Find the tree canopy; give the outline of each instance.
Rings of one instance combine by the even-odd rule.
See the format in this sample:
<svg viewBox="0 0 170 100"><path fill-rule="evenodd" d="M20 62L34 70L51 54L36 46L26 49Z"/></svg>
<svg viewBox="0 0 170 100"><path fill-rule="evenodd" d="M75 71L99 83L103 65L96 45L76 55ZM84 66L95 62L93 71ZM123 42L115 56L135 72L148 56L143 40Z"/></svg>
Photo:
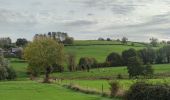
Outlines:
<svg viewBox="0 0 170 100"><path fill-rule="evenodd" d="M61 65L63 61L64 57L63 45L61 44L60 44L54 40L49 38L43 37L35 39L34 40L33 42L28 44L29 45L25 48L24 52L24 56L25 58L28 62L30 66L38 67L42 67L41 68L45 73L46 74L44 82L49 82L49 73L50 75L52 65L55 64Z"/></svg>

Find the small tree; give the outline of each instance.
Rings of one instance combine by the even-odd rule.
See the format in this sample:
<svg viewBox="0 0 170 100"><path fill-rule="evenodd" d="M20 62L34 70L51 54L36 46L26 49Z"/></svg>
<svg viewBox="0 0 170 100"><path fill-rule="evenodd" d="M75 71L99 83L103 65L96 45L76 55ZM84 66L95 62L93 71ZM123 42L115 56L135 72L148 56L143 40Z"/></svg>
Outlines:
<svg viewBox="0 0 170 100"><path fill-rule="evenodd" d="M152 38L154 37L150 38L150 44L154 47L158 46L158 39L156 38Z"/></svg>
<svg viewBox="0 0 170 100"><path fill-rule="evenodd" d="M127 68L128 70L129 76L130 78L140 76L138 75L143 75L143 71L144 69L142 60L138 57L136 56L132 57L131 56L128 60Z"/></svg>
<svg viewBox="0 0 170 100"><path fill-rule="evenodd" d="M13 68L9 66L9 62L4 58L2 53L0 50L0 80L7 80L5 79L11 80L16 78L16 74L14 69Z"/></svg>
<svg viewBox="0 0 170 100"><path fill-rule="evenodd" d="M41 67L42 71L44 71L45 75L44 82L49 82L49 74L51 73L52 69L52 65L56 63L57 64L61 65L63 61L64 55L63 49L63 45L50 38L45 37L42 37L34 39L34 41L27 46L24 51L24 56L26 60L27 60L29 64L33 65L33 67L38 68L36 67Z"/></svg>
<svg viewBox="0 0 170 100"><path fill-rule="evenodd" d="M150 63L153 64L154 63L156 58L156 54L155 50L149 47L142 49L138 51L140 58L143 60L144 64Z"/></svg>
<svg viewBox="0 0 170 100"><path fill-rule="evenodd" d="M19 38L18 40L17 38L16 45L20 47L20 46L24 46L29 42L24 38Z"/></svg>
<svg viewBox="0 0 170 100"><path fill-rule="evenodd" d="M129 58L132 57L137 56L138 55L136 50L132 48L127 50L126 50L122 52L122 56L124 64L127 65L128 61Z"/></svg>
<svg viewBox="0 0 170 100"><path fill-rule="evenodd" d="M123 37L121 42L123 43L121 44L127 44L128 40L128 38L124 37Z"/></svg>
<svg viewBox="0 0 170 100"><path fill-rule="evenodd" d="M109 54L106 59L106 62L110 63L110 66L118 66L122 65L122 60L121 56L117 53L113 52L114 53Z"/></svg>
<svg viewBox="0 0 170 100"><path fill-rule="evenodd" d="M68 67L69 71L75 71L76 69L76 58L75 54L71 53L69 53L67 57L67 59Z"/></svg>
<svg viewBox="0 0 170 100"><path fill-rule="evenodd" d="M143 72L145 76L152 76L154 73L154 69L153 71L152 65L148 64L144 67L144 72Z"/></svg>
<svg viewBox="0 0 170 100"><path fill-rule="evenodd" d="M86 57L82 57L81 59L80 57L79 63L79 67L83 70L87 70L89 73L91 66L92 68L95 64L96 66L97 61L93 58Z"/></svg>

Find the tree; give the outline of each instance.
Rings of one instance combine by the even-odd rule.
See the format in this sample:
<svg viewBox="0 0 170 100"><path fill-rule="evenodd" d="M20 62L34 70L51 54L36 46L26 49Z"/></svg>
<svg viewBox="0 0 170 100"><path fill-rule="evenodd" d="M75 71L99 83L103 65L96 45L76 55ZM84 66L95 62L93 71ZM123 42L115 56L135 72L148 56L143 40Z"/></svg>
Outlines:
<svg viewBox="0 0 170 100"><path fill-rule="evenodd" d="M106 61L107 62L111 65L109 66L118 66L122 65L122 59L120 55L117 53L113 52L107 56Z"/></svg>
<svg viewBox="0 0 170 100"><path fill-rule="evenodd" d="M62 42L65 44L73 44L74 40L74 38L70 37L66 37L64 41Z"/></svg>
<svg viewBox="0 0 170 100"><path fill-rule="evenodd" d="M145 76L152 76L154 72L153 67L152 69L152 65L148 64L144 67L144 71L143 72Z"/></svg>
<svg viewBox="0 0 170 100"><path fill-rule="evenodd" d="M128 38L124 37L123 37L121 42L123 43L121 44L127 44L128 40Z"/></svg>
<svg viewBox="0 0 170 100"><path fill-rule="evenodd" d="M170 45L167 45L163 47L163 51L165 52L167 63L170 63Z"/></svg>
<svg viewBox="0 0 170 100"><path fill-rule="evenodd" d="M100 41L104 41L104 38L100 37L97 39Z"/></svg>
<svg viewBox="0 0 170 100"><path fill-rule="evenodd" d="M67 57L67 59L68 67L69 71L75 71L76 69L76 58L75 54L71 53L69 53Z"/></svg>
<svg viewBox="0 0 170 100"><path fill-rule="evenodd" d="M144 69L142 60L138 57L136 56L132 57L131 56L128 60L127 68L128 70L129 76L130 78L140 76L138 75L143 75L143 71Z"/></svg>
<svg viewBox="0 0 170 100"><path fill-rule="evenodd" d="M18 40L17 38L16 45L20 47L24 46L29 42L24 38L19 38Z"/></svg>
<svg viewBox="0 0 170 100"><path fill-rule="evenodd" d="M153 37L151 38L150 39L150 44L154 47L158 46L158 39Z"/></svg>
<svg viewBox="0 0 170 100"><path fill-rule="evenodd" d="M144 64L150 63L153 64L156 58L156 54L155 50L149 47L142 49L138 51L139 55L139 57L143 60Z"/></svg>
<svg viewBox="0 0 170 100"><path fill-rule="evenodd" d="M109 38L105 39L108 41L113 41Z"/></svg>
<svg viewBox="0 0 170 100"><path fill-rule="evenodd" d="M7 47L11 45L12 41L9 37L3 37L5 38L0 38L0 47L3 47L1 48Z"/></svg>
<svg viewBox="0 0 170 100"><path fill-rule="evenodd" d="M137 51L135 49L131 48L131 49L126 50L122 52L122 56L124 64L125 65L127 65L129 57L130 58L131 57L138 56Z"/></svg>
<svg viewBox="0 0 170 100"><path fill-rule="evenodd" d="M5 79L11 80L16 78L16 74L14 69L13 68L9 66L9 62L4 58L2 53L0 50L0 80L7 80Z"/></svg>
<svg viewBox="0 0 170 100"><path fill-rule="evenodd" d="M41 38L34 39L34 41L33 42L28 44L28 45L24 50L24 55L25 59L29 62L28 63L34 67L41 67L42 71L44 71L45 75L44 82L49 82L49 74L50 74L52 70L52 66L53 64L57 64L61 65L64 59L64 54L63 45L50 38L45 37L41 37Z"/></svg>
<svg viewBox="0 0 170 100"><path fill-rule="evenodd" d="M163 48L161 48L157 50L156 53L156 62L157 64L161 64L166 62L166 53Z"/></svg>
<svg viewBox="0 0 170 100"><path fill-rule="evenodd" d="M79 67L83 70L87 70L89 72L91 67L92 67L98 62L93 58L85 57L81 57L83 58L80 58L79 63Z"/></svg>

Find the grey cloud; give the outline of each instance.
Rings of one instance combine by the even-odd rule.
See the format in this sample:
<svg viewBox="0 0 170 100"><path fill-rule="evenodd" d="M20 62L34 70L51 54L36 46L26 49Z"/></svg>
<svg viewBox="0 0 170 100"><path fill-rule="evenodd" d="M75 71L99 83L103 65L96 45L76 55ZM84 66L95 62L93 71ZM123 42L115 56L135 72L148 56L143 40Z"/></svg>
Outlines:
<svg viewBox="0 0 170 100"><path fill-rule="evenodd" d="M69 22L64 25L69 26L87 26L97 24L97 22L96 21L82 20L77 20L75 21Z"/></svg>

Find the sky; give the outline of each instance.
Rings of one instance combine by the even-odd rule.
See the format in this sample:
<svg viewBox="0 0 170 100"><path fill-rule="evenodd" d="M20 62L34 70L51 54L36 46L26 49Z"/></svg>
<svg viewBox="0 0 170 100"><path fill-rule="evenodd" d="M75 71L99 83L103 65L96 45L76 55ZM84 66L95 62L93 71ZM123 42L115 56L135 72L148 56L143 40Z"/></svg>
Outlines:
<svg viewBox="0 0 170 100"><path fill-rule="evenodd" d="M0 0L0 37L10 37L14 42L18 38L25 38L32 41L33 36L38 33L56 32L60 31L63 32L67 32L71 36L78 40L86 40L97 39L98 37L102 37L106 38L108 37L112 39L122 38L123 36L127 37L132 41L141 41L145 42L149 41L149 38L153 37L158 38L161 40L170 40L170 0Z"/></svg>

